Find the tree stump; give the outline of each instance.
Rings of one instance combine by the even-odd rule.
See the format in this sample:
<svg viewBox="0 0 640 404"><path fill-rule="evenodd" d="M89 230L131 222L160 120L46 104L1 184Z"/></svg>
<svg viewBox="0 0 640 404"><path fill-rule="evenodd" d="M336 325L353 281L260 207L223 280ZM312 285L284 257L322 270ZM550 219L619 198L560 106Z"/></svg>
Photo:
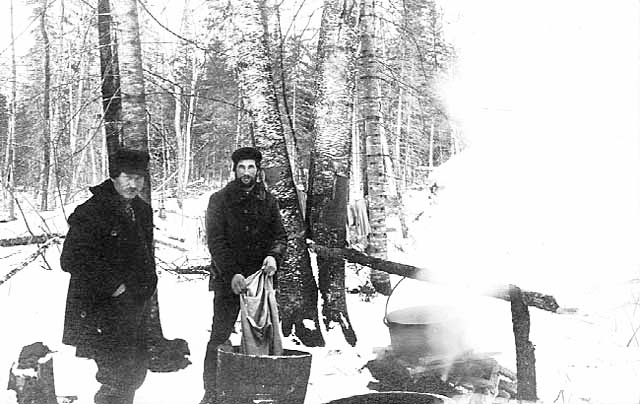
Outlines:
<svg viewBox="0 0 640 404"><path fill-rule="evenodd" d="M49 348L41 342L37 342L22 348L18 361L12 365L9 377L8 389L16 391L19 404L57 404L54 381L53 362Z"/></svg>

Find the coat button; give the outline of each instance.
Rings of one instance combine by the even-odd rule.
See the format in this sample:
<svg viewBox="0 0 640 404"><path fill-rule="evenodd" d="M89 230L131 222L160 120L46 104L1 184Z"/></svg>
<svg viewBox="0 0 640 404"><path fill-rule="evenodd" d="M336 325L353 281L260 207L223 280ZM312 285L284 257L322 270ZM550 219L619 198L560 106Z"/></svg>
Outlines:
<svg viewBox="0 0 640 404"><path fill-rule="evenodd" d="M80 316L82 318L86 318L87 314L86 311L81 311Z"/></svg>
<svg viewBox="0 0 640 404"><path fill-rule="evenodd" d="M103 332L101 328L97 328L97 332L100 334L102 334L102 332Z"/></svg>

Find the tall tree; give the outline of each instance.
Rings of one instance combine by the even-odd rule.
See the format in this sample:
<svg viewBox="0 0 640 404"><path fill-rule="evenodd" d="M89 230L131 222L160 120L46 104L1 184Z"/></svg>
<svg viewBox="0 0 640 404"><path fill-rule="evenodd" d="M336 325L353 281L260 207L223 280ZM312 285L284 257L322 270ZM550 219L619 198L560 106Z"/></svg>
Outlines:
<svg viewBox="0 0 640 404"><path fill-rule="evenodd" d="M371 232L367 248L370 254L375 257L385 259L387 254L386 217L385 173L383 149L381 131L384 130L381 106L379 61L376 40L376 0L362 0L360 19L360 65L360 101L361 115L363 120L366 149L366 186ZM371 281L377 292L387 295L391 292L389 275L383 271L372 270L370 275Z"/></svg>
<svg viewBox="0 0 640 404"><path fill-rule="evenodd" d="M13 193L15 181L14 182L15 149L16 107L17 79L15 49L14 20L14 15L13 0L10 0L10 29L11 51L11 92L9 104L9 121L7 134L5 154L4 159L3 176L2 180L4 184L3 191L6 194L4 200L8 202L8 220L15 220L15 210L14 197Z"/></svg>
<svg viewBox="0 0 640 404"><path fill-rule="evenodd" d="M284 224L289 235L288 242L288 250L279 274L279 289L278 300L282 316L283 332L288 335L295 329L295 334L305 345L312 346L323 345L324 341L320 330L317 309L317 288L312 271L309 252L304 239L305 229L289 161L282 122L278 111L267 43L266 22L264 0L247 0L237 4L236 26L241 28L240 40L234 44L235 56L234 61L244 105L251 115L254 125L254 144L263 154L263 167L269 188L279 201ZM314 326L306 325L310 320Z"/></svg>
<svg viewBox="0 0 640 404"><path fill-rule="evenodd" d="M98 25L101 74L101 86L103 110L103 123L105 132L107 152L108 156L113 156L120 143L119 135L120 129L121 100L120 95L120 79L118 65L118 56L115 38L115 34L112 31L112 23L111 6L109 0L98 0Z"/></svg>
<svg viewBox="0 0 640 404"><path fill-rule="evenodd" d="M109 0L101 0L106 13L110 9L114 29L111 33L111 38L116 37L116 46L111 48L112 54L111 60L104 60L103 66L117 59L120 85L120 111L121 121L115 125L119 135L120 143L115 147L121 147L148 152L148 141L146 99L142 66L142 57L137 8L137 0ZM165 342L160 321L157 292L152 299L149 329L155 346L160 346ZM149 171L145 176L145 188L143 192L143 197L151 205L151 188ZM106 97L111 94L103 94L103 104ZM119 111L111 111L117 117ZM117 96L117 90L111 97ZM112 150L108 150L111 158ZM112 104L106 104L110 109ZM110 86L108 92L114 87ZM103 80L109 79L103 76Z"/></svg>
<svg viewBox="0 0 640 404"><path fill-rule="evenodd" d="M78 11L71 9L70 14L77 18L75 23L70 26L67 33L63 32L62 38L71 35L78 39L67 45L63 57L67 58L64 82L68 82L67 91L61 95L66 95L67 100L69 157L68 166L68 181L66 185L67 191L65 195L67 201L72 195L71 189L79 189L80 178L84 180L82 188L87 180L94 184L97 180L97 173L95 167L95 150L92 131L88 130L87 123L95 122L96 110L100 108L99 104L93 102L88 91L92 77L87 74L93 60L97 60L94 54L86 51L89 46L93 47L93 37L89 35L94 31L94 25L85 23L95 14L95 9L89 10L87 6L83 4ZM64 18L65 23L69 24L68 18ZM87 173L87 164L91 166ZM60 1L61 7L65 3ZM64 28L65 24L60 24Z"/></svg>
<svg viewBox="0 0 640 404"><path fill-rule="evenodd" d="M43 154L42 156L43 160L40 183L41 199L40 210L48 210L48 194L51 164L51 126L50 113L51 109L50 98L51 70L50 63L51 55L50 42L47 27L47 16L48 0L43 0L42 9L40 13L40 27L43 43L43 70L44 80L42 110L43 117L42 140Z"/></svg>
<svg viewBox="0 0 640 404"><path fill-rule="evenodd" d="M139 26L136 0L110 0L116 33L117 41L118 68L120 80L121 113L122 125L120 133L120 141L122 146L133 149L148 152L146 98L144 86L144 80ZM145 190L150 203L150 189Z"/></svg>
<svg viewBox="0 0 640 404"><path fill-rule="evenodd" d="M357 2L353 0L325 0L320 30L317 58L315 117L315 130L311 155L310 176L307 203L307 219L312 239L316 242L330 247L343 248L346 244L346 226L351 150L351 122L356 69L357 25ZM340 326L347 341L354 346L356 342L356 335L352 328L347 309L345 291L345 263L342 259L318 257L319 287L323 301L322 312L325 325L330 329L332 321Z"/></svg>
<svg viewBox="0 0 640 404"><path fill-rule="evenodd" d="M174 115L174 128L177 144L178 157L176 162L178 167L177 182L177 197L179 206L182 206L186 188L190 178L192 158L192 132L194 119L196 112L197 90L201 67L199 60L201 51L192 43L187 43L181 40L177 45L173 59L171 76L173 81ZM182 15L180 34L195 38L195 22L191 5L189 0L185 0Z"/></svg>

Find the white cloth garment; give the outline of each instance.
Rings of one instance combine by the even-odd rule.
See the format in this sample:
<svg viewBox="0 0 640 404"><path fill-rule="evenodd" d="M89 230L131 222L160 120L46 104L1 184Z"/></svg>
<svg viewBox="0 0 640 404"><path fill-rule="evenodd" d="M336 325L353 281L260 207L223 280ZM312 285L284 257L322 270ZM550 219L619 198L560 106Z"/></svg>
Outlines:
<svg viewBox="0 0 640 404"><path fill-rule="evenodd" d="M272 276L267 276L262 271L258 271L246 279L247 288L246 292L240 295L240 305L242 332L242 353L250 355L271 355L278 356L282 355L282 333Z"/></svg>

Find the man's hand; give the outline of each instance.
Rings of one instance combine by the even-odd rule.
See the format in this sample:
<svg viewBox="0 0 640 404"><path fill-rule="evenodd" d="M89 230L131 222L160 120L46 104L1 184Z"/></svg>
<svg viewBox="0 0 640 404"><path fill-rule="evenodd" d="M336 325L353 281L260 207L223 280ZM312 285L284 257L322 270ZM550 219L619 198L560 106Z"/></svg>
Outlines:
<svg viewBox="0 0 640 404"><path fill-rule="evenodd" d="M241 274L235 274L232 279L231 282L231 287L233 292L238 295L244 291L246 290L246 281L245 277Z"/></svg>
<svg viewBox="0 0 640 404"><path fill-rule="evenodd" d="M118 286L118 287L112 294L111 296L113 297L117 297L124 293L126 291L126 287L124 283L123 283Z"/></svg>
<svg viewBox="0 0 640 404"><path fill-rule="evenodd" d="M267 276L271 276L272 275L276 272L277 268L277 264L275 258L272 256L267 256L263 261L263 263L261 269Z"/></svg>

